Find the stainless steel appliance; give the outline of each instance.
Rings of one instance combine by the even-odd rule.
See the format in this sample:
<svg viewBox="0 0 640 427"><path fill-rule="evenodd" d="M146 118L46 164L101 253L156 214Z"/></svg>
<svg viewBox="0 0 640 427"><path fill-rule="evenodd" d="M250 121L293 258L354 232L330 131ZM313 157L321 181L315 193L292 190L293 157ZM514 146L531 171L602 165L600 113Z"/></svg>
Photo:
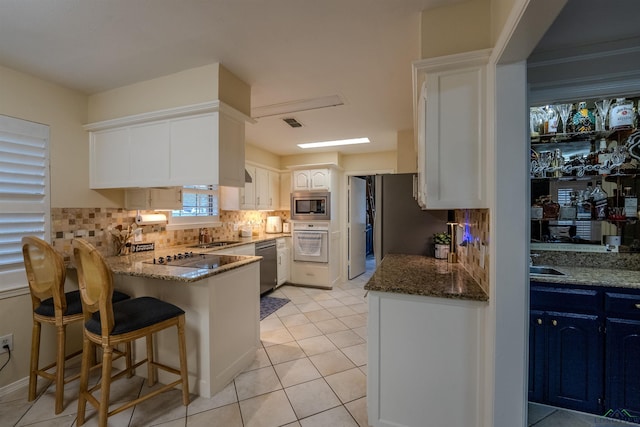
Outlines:
<svg viewBox="0 0 640 427"><path fill-rule="evenodd" d="M331 198L331 192L295 192L291 194L291 220L298 220L307 221L312 220L330 220Z"/></svg>
<svg viewBox="0 0 640 427"><path fill-rule="evenodd" d="M294 262L303 262L328 263L328 254L329 250L328 246L329 224L320 222L304 222L306 223L295 222L293 225L292 239L293 247L293 258Z"/></svg>
<svg viewBox="0 0 640 427"><path fill-rule="evenodd" d="M374 229L374 252L377 264L388 253L395 253L434 256L433 234L439 232L447 232L447 210L421 210L413 196L413 182L414 174L387 174L376 176L376 211Z"/></svg>
<svg viewBox="0 0 640 427"><path fill-rule="evenodd" d="M260 263L260 293L261 295L273 290L276 287L278 278L277 275L277 256L276 241L274 240L265 241L256 243L255 250L256 256L262 256L263 258Z"/></svg>

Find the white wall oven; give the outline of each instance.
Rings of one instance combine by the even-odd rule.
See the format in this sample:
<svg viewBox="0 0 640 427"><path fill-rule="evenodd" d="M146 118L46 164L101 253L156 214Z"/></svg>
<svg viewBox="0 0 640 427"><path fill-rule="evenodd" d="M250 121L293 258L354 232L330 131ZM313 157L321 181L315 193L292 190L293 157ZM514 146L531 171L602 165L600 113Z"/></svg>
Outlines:
<svg viewBox="0 0 640 427"><path fill-rule="evenodd" d="M304 221L323 220L325 221L330 220L330 192L295 192L291 194L291 219L294 220Z"/></svg>
<svg viewBox="0 0 640 427"><path fill-rule="evenodd" d="M293 247L293 258L294 262L305 262L328 263L328 245L329 227L328 223L317 222L307 223L295 222L293 225L292 237Z"/></svg>

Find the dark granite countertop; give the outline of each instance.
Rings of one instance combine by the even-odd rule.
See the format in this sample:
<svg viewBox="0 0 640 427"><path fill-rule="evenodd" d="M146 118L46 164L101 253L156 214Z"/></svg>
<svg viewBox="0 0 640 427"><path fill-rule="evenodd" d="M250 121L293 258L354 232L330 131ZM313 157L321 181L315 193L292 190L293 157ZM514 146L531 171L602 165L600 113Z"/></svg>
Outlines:
<svg viewBox="0 0 640 427"><path fill-rule="evenodd" d="M530 280L538 282L579 285L630 288L640 289L640 271L618 269L596 268L573 266L555 266L554 264L553 268L565 274L564 276L534 275L530 275Z"/></svg>
<svg viewBox="0 0 640 427"><path fill-rule="evenodd" d="M488 296L480 286L464 268L460 263L449 263L445 260L416 255L387 254L365 286L365 290L436 297L453 299L483 301L488 301Z"/></svg>

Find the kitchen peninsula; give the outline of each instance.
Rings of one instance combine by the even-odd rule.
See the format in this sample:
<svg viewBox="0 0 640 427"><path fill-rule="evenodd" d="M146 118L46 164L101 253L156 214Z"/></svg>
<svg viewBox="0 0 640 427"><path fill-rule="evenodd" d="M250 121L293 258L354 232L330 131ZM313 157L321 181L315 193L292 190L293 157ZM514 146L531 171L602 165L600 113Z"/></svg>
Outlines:
<svg viewBox="0 0 640 427"><path fill-rule="evenodd" d="M209 398L221 390L237 375L253 362L259 343L259 262L262 258L257 256L215 255L215 250L194 250L196 260L202 253L214 261L199 268L154 264L152 258L182 252L190 252L194 248L180 247L116 257L110 257L106 259L114 274L114 286L134 297L151 296L176 304L186 312L186 337L190 392ZM160 332L154 337L158 348L157 358L169 364L177 364L174 337ZM144 352L144 342L136 343L136 352ZM139 375L146 376L146 372L138 371ZM160 371L159 381L164 382Z"/></svg>
<svg viewBox="0 0 640 427"><path fill-rule="evenodd" d="M369 292L367 399L369 423L374 427L423 425L427 426L480 426L482 359L482 316L488 300L487 294L460 264L423 256L387 254L365 287Z"/></svg>

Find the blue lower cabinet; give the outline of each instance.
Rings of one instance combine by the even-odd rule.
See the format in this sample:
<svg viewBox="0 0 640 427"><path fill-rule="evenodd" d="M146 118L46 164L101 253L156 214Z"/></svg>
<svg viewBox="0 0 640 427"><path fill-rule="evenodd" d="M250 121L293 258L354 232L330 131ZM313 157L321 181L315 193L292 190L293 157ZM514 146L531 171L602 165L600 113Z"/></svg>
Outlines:
<svg viewBox="0 0 640 427"><path fill-rule="evenodd" d="M529 370L528 393L530 401L544 403L545 377L546 338L545 327L546 320L544 311L530 310L529 338Z"/></svg>
<svg viewBox="0 0 640 427"><path fill-rule="evenodd" d="M591 413L602 414L602 396L604 396L604 337L601 331L600 323L597 315L593 315L573 313L547 312L546 316L548 379L548 389L547 402L552 405Z"/></svg>
<svg viewBox="0 0 640 427"><path fill-rule="evenodd" d="M605 413L607 416L633 422L640 423L640 320L608 318L606 324L606 357L607 389Z"/></svg>

